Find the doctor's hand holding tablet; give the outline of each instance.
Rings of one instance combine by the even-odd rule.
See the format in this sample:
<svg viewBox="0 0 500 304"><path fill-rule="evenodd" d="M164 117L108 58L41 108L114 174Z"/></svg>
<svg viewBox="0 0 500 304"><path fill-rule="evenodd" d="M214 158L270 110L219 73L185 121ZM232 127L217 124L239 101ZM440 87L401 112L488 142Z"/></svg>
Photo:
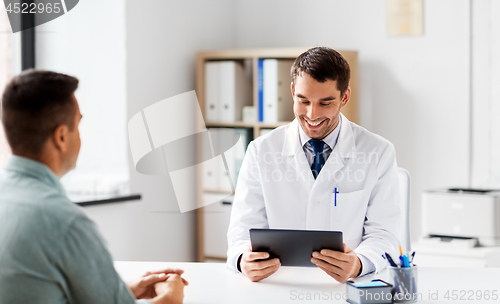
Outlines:
<svg viewBox="0 0 500 304"><path fill-rule="evenodd" d="M280 260L277 258L269 259L270 254L266 252L252 252L251 248L248 248L243 254L240 263L240 268L242 273L248 277L251 281L256 282L266 278L273 274L278 270L281 265Z"/></svg>
<svg viewBox="0 0 500 304"><path fill-rule="evenodd" d="M326 249L322 249L320 252L314 251L312 254L311 262L320 268L336 280L340 282L346 282L349 278L356 277L359 273L361 269L361 264L355 252L353 251L344 243L344 252L340 252ZM252 252L249 247L243 254L240 263L240 268L243 274L247 276L251 281L256 282L266 278L277 272L281 265L280 258L270 258L270 254L266 252Z"/></svg>
<svg viewBox="0 0 500 304"><path fill-rule="evenodd" d="M315 251L312 255L311 262L320 268L336 280L340 282L346 282L349 278L356 277L360 272L361 264L355 252L352 251L344 242L345 252L341 252L325 249L319 252ZM251 281L256 282L266 278L277 272L281 265L279 258L275 258L269 259L270 254L266 252L252 252L250 248L243 253L240 263L241 272L248 277Z"/></svg>
<svg viewBox="0 0 500 304"><path fill-rule="evenodd" d="M327 249L323 249L319 252L315 251L312 254L311 262L339 282L345 283L349 278L355 277L361 272L361 263L355 252L344 243L344 252L335 251ZM241 272L248 277L251 281L256 282L266 278L277 272L281 265L279 258L275 258L269 259L270 254L266 252L252 252L250 247L243 254L240 263Z"/></svg>
<svg viewBox="0 0 500 304"><path fill-rule="evenodd" d="M381 256L386 252L397 254L400 211L400 198L395 149L389 141L349 121L340 111L348 102L351 96L349 64L342 55L332 49L324 47L315 47L298 56L291 69L291 91L295 118L292 122L256 139L249 144L239 175L234 197L228 235L228 253L227 268L241 272L254 282L265 279L279 270L280 266L317 266L337 281L344 282L351 278L381 271L387 265ZM321 234L309 247L305 245L311 237L300 239L294 238L285 242L282 236L273 238L270 233L257 230L270 230L311 232L340 234L340 238L331 244L321 244ZM279 242L284 250L278 254L274 249ZM287 260L289 252L295 252L294 258Z"/></svg>
<svg viewBox="0 0 500 304"><path fill-rule="evenodd" d="M332 277L339 282L344 283L350 278L358 276L361 271L361 263L355 252L344 243L344 252L341 252L323 249L319 252L313 252L311 262L313 263Z"/></svg>

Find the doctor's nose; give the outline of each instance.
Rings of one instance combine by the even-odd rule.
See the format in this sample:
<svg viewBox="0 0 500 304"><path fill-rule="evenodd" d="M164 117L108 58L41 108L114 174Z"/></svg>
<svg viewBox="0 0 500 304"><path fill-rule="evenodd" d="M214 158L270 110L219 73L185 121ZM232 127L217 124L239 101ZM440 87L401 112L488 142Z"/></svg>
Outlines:
<svg viewBox="0 0 500 304"><path fill-rule="evenodd" d="M313 121L321 117L320 112L317 105L311 104L307 109L307 113L306 113L308 118Z"/></svg>

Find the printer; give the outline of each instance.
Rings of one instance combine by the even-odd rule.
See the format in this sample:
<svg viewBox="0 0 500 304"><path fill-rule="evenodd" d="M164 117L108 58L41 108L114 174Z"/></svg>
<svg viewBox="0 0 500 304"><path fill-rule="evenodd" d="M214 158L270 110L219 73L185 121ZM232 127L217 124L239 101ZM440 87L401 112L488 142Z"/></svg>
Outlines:
<svg viewBox="0 0 500 304"><path fill-rule="evenodd" d="M445 242L468 242L468 247L483 246L500 246L500 190L491 190L460 188L444 188L439 189L424 191L422 195L422 230L424 239Z"/></svg>

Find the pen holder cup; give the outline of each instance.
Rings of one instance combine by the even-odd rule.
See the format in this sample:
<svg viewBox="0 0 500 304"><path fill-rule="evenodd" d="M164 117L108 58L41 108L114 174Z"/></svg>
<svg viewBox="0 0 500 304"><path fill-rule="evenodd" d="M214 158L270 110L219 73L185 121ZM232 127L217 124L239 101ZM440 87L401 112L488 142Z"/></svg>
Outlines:
<svg viewBox="0 0 500 304"><path fill-rule="evenodd" d="M388 273L389 277L388 281L393 285L393 299L394 303L410 303L417 302L418 300L417 286L418 286L418 266L406 267L394 267L388 266Z"/></svg>

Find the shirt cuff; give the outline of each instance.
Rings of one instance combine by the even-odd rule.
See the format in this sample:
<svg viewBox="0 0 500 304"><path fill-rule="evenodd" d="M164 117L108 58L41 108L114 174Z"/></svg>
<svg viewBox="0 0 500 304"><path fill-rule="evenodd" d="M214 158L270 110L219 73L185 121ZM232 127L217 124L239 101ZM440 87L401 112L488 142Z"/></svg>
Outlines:
<svg viewBox="0 0 500 304"><path fill-rule="evenodd" d="M361 254L357 254L358 258L359 258L362 265L362 270L359 276L357 277L359 277L373 273L375 271L375 267L373 263L367 258Z"/></svg>
<svg viewBox="0 0 500 304"><path fill-rule="evenodd" d="M240 263L242 258L243 253L242 255L241 253L237 260L237 264L236 267L239 272L242 272L241 269Z"/></svg>

